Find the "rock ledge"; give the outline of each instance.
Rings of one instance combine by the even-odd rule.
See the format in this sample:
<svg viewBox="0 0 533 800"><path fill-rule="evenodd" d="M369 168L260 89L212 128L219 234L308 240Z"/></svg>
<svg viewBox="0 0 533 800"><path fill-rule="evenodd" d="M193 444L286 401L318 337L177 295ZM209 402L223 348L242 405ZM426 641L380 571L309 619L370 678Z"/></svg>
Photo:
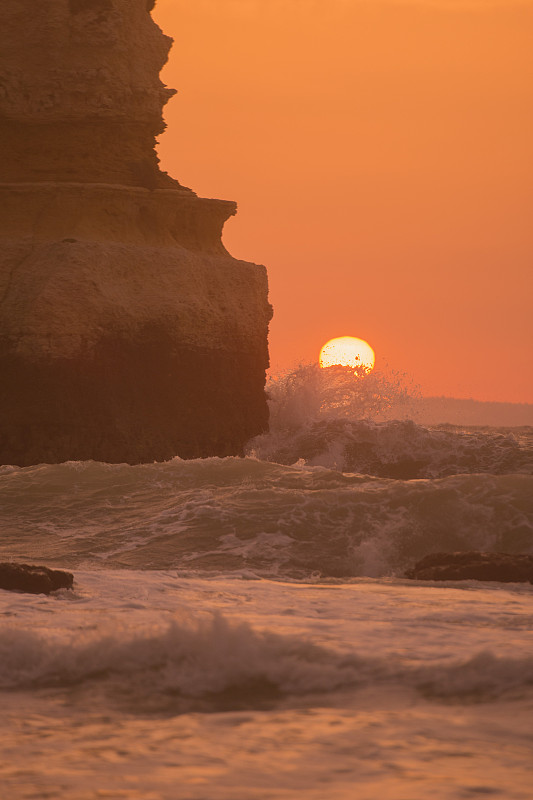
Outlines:
<svg viewBox="0 0 533 800"><path fill-rule="evenodd" d="M510 582L528 582L533 583L533 555L522 554L492 553L474 551L470 552L436 553L427 555L405 572L405 577L409 579L439 581L470 580Z"/></svg>
<svg viewBox="0 0 533 800"><path fill-rule="evenodd" d="M71 573L60 570L56 570L41 566L8 562L0 563L0 589L37 594L49 594L53 591L64 588L71 589L73 585L73 577Z"/></svg>

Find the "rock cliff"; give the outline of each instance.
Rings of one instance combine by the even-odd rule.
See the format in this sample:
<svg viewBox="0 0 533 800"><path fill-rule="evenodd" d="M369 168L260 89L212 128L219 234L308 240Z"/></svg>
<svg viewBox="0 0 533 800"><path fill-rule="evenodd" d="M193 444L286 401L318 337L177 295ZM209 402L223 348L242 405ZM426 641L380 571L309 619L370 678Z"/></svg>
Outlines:
<svg viewBox="0 0 533 800"><path fill-rule="evenodd" d="M151 19L152 0L50 0L40 5L31 0L4 0L0 14L0 463L29 464L85 459L135 463L172 458L239 454L248 439L266 428L268 417L264 386L268 361L267 332L270 315L265 268L231 258L221 242L223 224L237 210L233 202L202 199L159 170L154 138L163 131L162 107L173 93L158 78L171 44Z"/></svg>

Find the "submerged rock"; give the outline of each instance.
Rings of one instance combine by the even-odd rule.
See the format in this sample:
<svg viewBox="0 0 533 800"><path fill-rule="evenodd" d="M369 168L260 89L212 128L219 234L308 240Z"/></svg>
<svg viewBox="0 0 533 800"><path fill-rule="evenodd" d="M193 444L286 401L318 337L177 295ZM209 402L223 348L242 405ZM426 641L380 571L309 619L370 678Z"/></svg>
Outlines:
<svg viewBox="0 0 533 800"><path fill-rule="evenodd" d="M223 224L237 210L234 202L200 198L159 169L154 138L165 129L161 109L173 93L158 78L172 44L149 16L154 3L138 0L4 0L0 5L0 207L0 463L23 465L79 460L138 463L170 458L239 455L246 441L267 428L268 411L264 387L268 358L267 335L271 315L265 267L231 258L221 242Z"/></svg>
<svg viewBox="0 0 533 800"><path fill-rule="evenodd" d="M517 555L505 553L490 553L474 551L472 552L437 553L427 555L419 561L410 569L405 571L405 577L410 579L439 581L458 580L469 580L511 582L533 582L533 555Z"/></svg>
<svg viewBox="0 0 533 800"><path fill-rule="evenodd" d="M11 590L37 594L49 594L53 591L63 588L72 588L74 578L72 574L65 571L52 569L42 566L6 562L0 564L0 589Z"/></svg>

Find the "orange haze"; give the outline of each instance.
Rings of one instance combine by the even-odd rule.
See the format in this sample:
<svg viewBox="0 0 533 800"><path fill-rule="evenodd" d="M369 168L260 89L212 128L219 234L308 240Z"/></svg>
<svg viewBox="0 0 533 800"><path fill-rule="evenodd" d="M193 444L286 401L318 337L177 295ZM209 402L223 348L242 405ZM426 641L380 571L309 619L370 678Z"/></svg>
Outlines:
<svg viewBox="0 0 533 800"><path fill-rule="evenodd" d="M176 40L162 78L180 92L165 110L169 129L160 142L161 167L203 196L238 200L239 215L226 224L224 242L234 256L267 264L275 316L271 324L270 349L273 370L318 358L320 347L333 336L353 335L367 340L376 351L377 362L407 372L427 395L447 395L497 401L533 402L532 356L533 174L533 1L503 0L159 0L153 18Z"/></svg>

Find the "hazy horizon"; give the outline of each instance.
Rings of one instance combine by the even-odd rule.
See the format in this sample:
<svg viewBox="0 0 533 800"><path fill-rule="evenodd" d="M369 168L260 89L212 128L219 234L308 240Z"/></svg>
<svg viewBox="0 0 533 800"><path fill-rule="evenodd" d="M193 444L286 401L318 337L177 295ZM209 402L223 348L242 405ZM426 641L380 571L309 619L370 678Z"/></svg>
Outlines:
<svg viewBox="0 0 533 800"><path fill-rule="evenodd" d="M291 2L158 0L153 17L175 42L162 78L179 92L164 111L168 127L158 146L163 168L200 195L237 200L240 212L225 227L224 242L234 256L267 265L274 314L269 335L272 369L284 369L296 360L313 361L324 343L334 336L352 335L367 340L376 352L377 359L411 375L424 393L499 402L533 402L533 373L531 369L533 232L530 223L533 210L533 63L531 57L533 4L375 0L371 2Z"/></svg>

